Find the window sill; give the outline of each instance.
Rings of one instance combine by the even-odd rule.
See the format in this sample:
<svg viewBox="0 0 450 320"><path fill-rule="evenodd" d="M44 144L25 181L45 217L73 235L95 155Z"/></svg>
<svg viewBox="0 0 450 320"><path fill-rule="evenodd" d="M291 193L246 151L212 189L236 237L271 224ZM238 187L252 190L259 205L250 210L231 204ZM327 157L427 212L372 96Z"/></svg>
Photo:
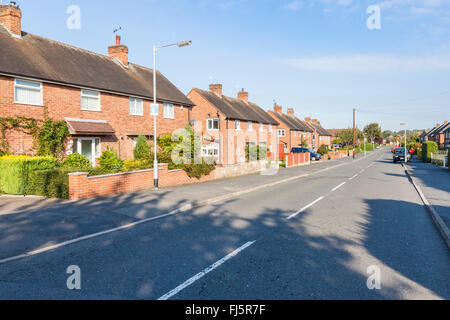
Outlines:
<svg viewBox="0 0 450 320"><path fill-rule="evenodd" d="M129 114L130 116L137 117L144 117L144 115L142 114Z"/></svg>
<svg viewBox="0 0 450 320"><path fill-rule="evenodd" d="M20 102L14 101L14 104L28 106L44 107L44 105L42 104L33 104Z"/></svg>
<svg viewBox="0 0 450 320"><path fill-rule="evenodd" d="M100 108L100 110L95 110L85 109L81 108L81 111L91 112L95 112L99 113L102 112Z"/></svg>

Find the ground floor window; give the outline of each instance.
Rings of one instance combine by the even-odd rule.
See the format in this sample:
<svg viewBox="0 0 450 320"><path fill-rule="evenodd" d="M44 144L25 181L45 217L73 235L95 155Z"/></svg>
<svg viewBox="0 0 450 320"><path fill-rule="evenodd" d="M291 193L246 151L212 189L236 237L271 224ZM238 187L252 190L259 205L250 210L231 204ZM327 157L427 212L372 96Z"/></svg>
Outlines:
<svg viewBox="0 0 450 320"><path fill-rule="evenodd" d="M78 137L73 139L73 152L76 153L86 156L93 165L94 167L95 165L95 159L100 157L101 153L101 139L96 137L90 138L78 138Z"/></svg>
<svg viewBox="0 0 450 320"><path fill-rule="evenodd" d="M202 156L205 157L211 156L218 157L219 155L219 147L216 145L210 144L212 145L207 145L202 147Z"/></svg>

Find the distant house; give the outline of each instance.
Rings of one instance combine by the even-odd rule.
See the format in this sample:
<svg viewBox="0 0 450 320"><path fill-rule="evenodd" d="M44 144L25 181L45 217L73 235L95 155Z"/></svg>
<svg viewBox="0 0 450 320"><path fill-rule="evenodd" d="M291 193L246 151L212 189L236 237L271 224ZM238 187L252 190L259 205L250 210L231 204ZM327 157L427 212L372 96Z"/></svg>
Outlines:
<svg viewBox="0 0 450 320"><path fill-rule="evenodd" d="M437 143L440 148L443 148L445 145L445 133L450 127L450 123L446 120L442 125L438 124L432 129L425 133L425 134L421 135L421 142L429 141L433 141Z"/></svg>
<svg viewBox="0 0 450 320"><path fill-rule="evenodd" d="M320 148L320 146L324 145L330 148L331 146L332 140L331 142L332 135L326 130L322 127L317 119L305 118L304 122L313 130L312 143L312 144L311 148L316 151L316 150Z"/></svg>
<svg viewBox="0 0 450 320"><path fill-rule="evenodd" d="M444 139L445 137L444 143L444 147L446 148L450 148L450 128L449 128L444 131Z"/></svg>
<svg viewBox="0 0 450 320"><path fill-rule="evenodd" d="M277 120L280 124L278 128L279 143L283 146L279 146L280 154L282 150L284 154L285 153L289 153L294 147L301 147L304 143L309 149L312 144L312 137L313 129L311 128L305 123L296 117L295 118L295 114L294 109L290 108L287 110L287 114L282 113L282 106L275 103L273 111L269 110L268 112L273 118Z"/></svg>
<svg viewBox="0 0 450 320"><path fill-rule="evenodd" d="M211 84L208 91L195 88L190 91L188 97L195 105L192 111L191 118L191 124L197 132L201 130L203 135L202 146L202 154L204 157L213 156L217 158L217 164L227 166L246 162L246 148L253 145L254 146L258 145L268 150L271 159L275 159L276 150L277 132L279 123L274 119L259 106L248 99L248 93L244 89L237 94L237 98L230 97L223 95L222 84Z"/></svg>
<svg viewBox="0 0 450 320"><path fill-rule="evenodd" d="M66 147L66 155L75 152L85 155L94 165L101 152L110 147L121 154L122 158L132 158L136 139L140 135L153 137L153 119L150 115L150 105L153 101L153 75L155 71L128 61L128 47L122 44L120 36L116 36L116 43L108 48L108 55L99 54L21 31L21 10L12 2L7 5L0 5L0 118L28 117L38 120L50 119L66 122L71 135ZM156 70L156 77L158 85L158 102L161 112L157 118L159 132L168 133L185 126L189 121L189 114L193 104L179 89L160 73ZM6 137L9 147L9 152L15 154L34 154L32 137L19 130L7 130Z"/></svg>

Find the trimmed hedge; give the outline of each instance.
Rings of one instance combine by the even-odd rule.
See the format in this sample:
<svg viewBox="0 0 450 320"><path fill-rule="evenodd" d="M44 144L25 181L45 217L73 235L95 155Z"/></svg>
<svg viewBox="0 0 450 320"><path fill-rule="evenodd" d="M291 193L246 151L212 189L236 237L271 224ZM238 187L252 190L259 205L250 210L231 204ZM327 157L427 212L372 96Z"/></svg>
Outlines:
<svg viewBox="0 0 450 320"><path fill-rule="evenodd" d="M68 174L81 171L79 169L67 168L58 168L56 169L47 170L39 171L35 171L31 173L27 190L27 194L30 194L50 198L69 199L69 178Z"/></svg>
<svg viewBox="0 0 450 320"><path fill-rule="evenodd" d="M4 156L0 158L0 190L6 194L17 195L25 195L26 193L31 173L38 170L54 169L57 165L57 159L53 157L38 157L16 156Z"/></svg>
<svg viewBox="0 0 450 320"><path fill-rule="evenodd" d="M431 153L436 153L438 150L438 146L436 142L432 141L426 141L428 142L424 142L422 146L422 160L427 163L430 162L431 162Z"/></svg>

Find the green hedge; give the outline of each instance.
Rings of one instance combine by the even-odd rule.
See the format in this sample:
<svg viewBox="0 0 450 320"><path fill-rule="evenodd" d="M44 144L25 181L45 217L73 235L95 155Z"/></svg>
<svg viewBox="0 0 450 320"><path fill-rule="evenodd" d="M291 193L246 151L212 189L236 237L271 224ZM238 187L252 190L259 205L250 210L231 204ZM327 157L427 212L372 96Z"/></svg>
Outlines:
<svg viewBox="0 0 450 320"><path fill-rule="evenodd" d="M39 171L35 171L31 173L27 190L27 194L29 194L51 198L69 199L69 179L68 174L81 171L76 169L70 168L58 168L56 169L47 170Z"/></svg>
<svg viewBox="0 0 450 320"><path fill-rule="evenodd" d="M436 153L438 150L438 146L436 142L432 141L426 141L428 142L424 142L422 148L422 160L425 162L431 162L431 153Z"/></svg>
<svg viewBox="0 0 450 320"><path fill-rule="evenodd" d="M26 194L30 176L33 171L42 170L52 169L57 166L57 159L52 157L38 157L16 156L4 156L0 158L0 191L12 195L24 195Z"/></svg>

